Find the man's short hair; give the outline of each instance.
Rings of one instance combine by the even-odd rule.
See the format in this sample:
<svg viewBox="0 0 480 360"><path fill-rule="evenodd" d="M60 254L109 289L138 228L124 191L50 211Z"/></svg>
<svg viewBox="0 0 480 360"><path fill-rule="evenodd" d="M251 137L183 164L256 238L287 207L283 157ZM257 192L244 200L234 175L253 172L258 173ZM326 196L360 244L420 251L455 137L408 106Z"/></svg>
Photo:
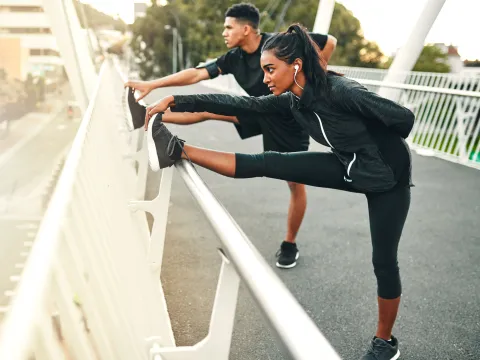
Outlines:
<svg viewBox="0 0 480 360"><path fill-rule="evenodd" d="M253 4L249 3L239 3L241 4L236 4L230 7L225 13L225 17L232 17L242 21L248 22L252 27L252 28L257 29L259 25L260 15L259 10Z"/></svg>

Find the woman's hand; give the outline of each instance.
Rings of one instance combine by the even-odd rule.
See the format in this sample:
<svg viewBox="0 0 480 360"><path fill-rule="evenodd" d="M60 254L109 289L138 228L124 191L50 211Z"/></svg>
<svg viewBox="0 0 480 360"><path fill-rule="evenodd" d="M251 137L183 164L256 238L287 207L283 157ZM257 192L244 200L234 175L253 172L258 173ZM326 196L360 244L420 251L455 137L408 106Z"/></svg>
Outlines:
<svg viewBox="0 0 480 360"><path fill-rule="evenodd" d="M124 87L128 87L132 88L136 90L140 93L140 95L137 100L137 102L141 100L147 95L154 89L152 82L148 81L127 81L124 85Z"/></svg>
<svg viewBox="0 0 480 360"><path fill-rule="evenodd" d="M171 95L166 97L147 107L146 111L145 122L145 130L149 129L148 128L149 121L153 115L154 115L161 112L165 112L169 107L174 105L174 97Z"/></svg>

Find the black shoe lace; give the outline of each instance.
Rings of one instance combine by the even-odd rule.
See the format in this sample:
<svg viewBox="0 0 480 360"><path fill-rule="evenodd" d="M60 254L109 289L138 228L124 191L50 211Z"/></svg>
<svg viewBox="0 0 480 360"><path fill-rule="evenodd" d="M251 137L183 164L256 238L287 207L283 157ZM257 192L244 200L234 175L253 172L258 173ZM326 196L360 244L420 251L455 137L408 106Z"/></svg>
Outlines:
<svg viewBox="0 0 480 360"><path fill-rule="evenodd" d="M169 142L167 146L168 151L169 151L167 155L170 157L172 156L176 145L178 144L182 150L182 153L184 153L188 160L191 165L193 165L193 163L184 149L183 144L185 142L184 140L179 138L175 135L173 135L169 141Z"/></svg>

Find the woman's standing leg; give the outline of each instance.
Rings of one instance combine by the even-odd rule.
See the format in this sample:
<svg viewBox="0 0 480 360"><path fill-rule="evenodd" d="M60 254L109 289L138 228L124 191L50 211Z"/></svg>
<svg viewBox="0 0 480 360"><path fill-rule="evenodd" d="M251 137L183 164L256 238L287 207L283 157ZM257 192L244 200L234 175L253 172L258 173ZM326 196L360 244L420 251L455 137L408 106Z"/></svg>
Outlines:
<svg viewBox="0 0 480 360"><path fill-rule="evenodd" d="M401 291L401 283L397 258L398 247L403 228L408 214L410 203L410 188L403 188L395 188L385 193L373 193L367 194L370 222L370 226L373 250L372 255L372 260L377 281L378 307L378 324L376 333L376 337L386 340L391 338L392 330L397 314L400 301Z"/></svg>

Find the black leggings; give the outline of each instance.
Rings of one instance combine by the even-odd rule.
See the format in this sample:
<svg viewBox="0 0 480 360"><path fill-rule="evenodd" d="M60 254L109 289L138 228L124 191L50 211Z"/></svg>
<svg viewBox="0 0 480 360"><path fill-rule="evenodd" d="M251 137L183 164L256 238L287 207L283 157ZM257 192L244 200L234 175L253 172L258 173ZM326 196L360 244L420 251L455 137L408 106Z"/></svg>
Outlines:
<svg viewBox="0 0 480 360"><path fill-rule="evenodd" d="M377 292L379 297L386 299L393 299L401 296L401 284L397 256L398 245L410 205L410 188L397 186L387 192L373 193L365 193L368 203L371 236L373 249L372 260L377 281ZM344 180L345 169L333 153L308 152L285 153L271 152L266 152L257 155L236 154L236 178L266 177L284 180L313 186L361 193Z"/></svg>

